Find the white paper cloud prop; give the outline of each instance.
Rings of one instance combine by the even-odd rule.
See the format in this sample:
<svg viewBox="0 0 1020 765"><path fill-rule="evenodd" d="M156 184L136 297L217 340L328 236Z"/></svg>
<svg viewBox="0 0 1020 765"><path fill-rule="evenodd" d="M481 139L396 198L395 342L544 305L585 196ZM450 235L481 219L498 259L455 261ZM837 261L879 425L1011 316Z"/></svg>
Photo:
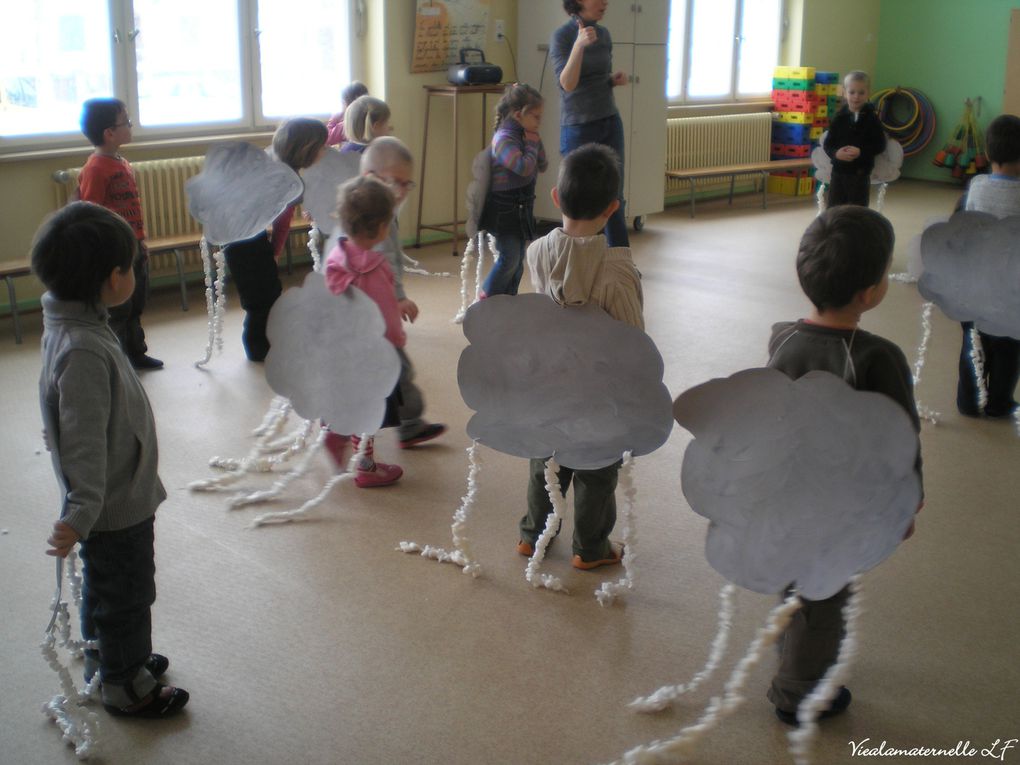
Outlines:
<svg viewBox="0 0 1020 765"><path fill-rule="evenodd" d="M326 286L323 275L313 272L305 278L302 288L289 288L276 302L269 316L267 332L271 345L265 364L266 380L275 392L290 399L295 412L305 419L321 418L336 432L344 434L374 433L380 426L385 414L385 401L397 382L400 370L399 358L391 343L384 337L385 323L376 303L359 289L351 287L340 295L333 295Z"/></svg>
<svg viewBox="0 0 1020 765"><path fill-rule="evenodd" d="M324 154L322 158L303 173L305 189L302 206L311 216L318 230L328 237L339 228L339 223L335 216L337 205L337 190L339 186L359 175L361 154L354 152L340 152L330 148Z"/></svg>
<svg viewBox="0 0 1020 765"><path fill-rule="evenodd" d="M775 369L753 369L702 384L683 393L673 405L677 421L695 436L684 455L681 485L692 509L711 521L706 542L706 558L717 571L735 584L762 594L776 594L793 582L808 599L824 599L838 592L853 575L874 567L894 551L910 524L921 498L920 480L914 469L919 443L907 414L891 399L879 393L857 391L832 374L814 371L795 381Z"/></svg>
<svg viewBox="0 0 1020 765"><path fill-rule="evenodd" d="M1020 338L1020 216L998 219L988 214L972 211L955 213L948 222L932 225L924 231L921 243L923 270L918 286L920 293L927 299L935 302L948 317L957 321L973 321L979 330L991 335Z"/></svg>
<svg viewBox="0 0 1020 765"><path fill-rule="evenodd" d="M663 360L651 339L642 331L616 320L597 307L562 307L543 294L489 297L469 308L462 328L470 344L462 353L458 367L458 381L464 402L476 412L467 425L468 435L489 447L514 456L541 458L553 455L559 464L576 469L595 469L614 463L627 450L638 456L652 452L664 443L672 430L669 393L662 382Z"/></svg>
<svg viewBox="0 0 1020 765"><path fill-rule="evenodd" d="M189 211L194 218L202 223L204 236L211 243L221 245L252 238L266 228L286 207L300 198L303 188L300 177L285 164L271 160L265 152L247 143L237 142L218 145L210 149L206 156L202 172L185 183L185 189L189 199Z"/></svg>
<svg viewBox="0 0 1020 765"><path fill-rule="evenodd" d="M892 138L887 138L885 150L875 157L875 161L871 176L871 184L889 183L899 178L904 156L902 145ZM826 130L821 136L818 145L812 150L811 158L816 170L815 177L824 184L831 184L832 162L830 158L825 152L823 147L827 134Z"/></svg>

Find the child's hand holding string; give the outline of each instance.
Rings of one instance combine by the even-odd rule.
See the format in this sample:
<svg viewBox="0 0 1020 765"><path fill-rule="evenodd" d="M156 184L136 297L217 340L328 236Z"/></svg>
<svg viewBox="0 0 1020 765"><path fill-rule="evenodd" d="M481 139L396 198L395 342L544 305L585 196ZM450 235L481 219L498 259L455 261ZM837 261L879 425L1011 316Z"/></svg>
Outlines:
<svg viewBox="0 0 1020 765"><path fill-rule="evenodd" d="M47 555L63 558L65 558L74 546L80 539L80 535L71 527L63 522L58 520L54 524L52 533L46 542L51 546L46 552Z"/></svg>
<svg viewBox="0 0 1020 765"><path fill-rule="evenodd" d="M419 313L419 308L415 302L406 298L398 301L398 306L402 319L413 324Z"/></svg>

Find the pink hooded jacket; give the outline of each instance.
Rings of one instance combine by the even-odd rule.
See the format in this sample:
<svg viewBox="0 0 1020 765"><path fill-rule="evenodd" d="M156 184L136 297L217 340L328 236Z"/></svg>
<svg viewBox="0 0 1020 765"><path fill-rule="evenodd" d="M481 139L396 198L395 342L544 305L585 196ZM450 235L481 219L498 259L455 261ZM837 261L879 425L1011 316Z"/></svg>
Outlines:
<svg viewBox="0 0 1020 765"><path fill-rule="evenodd" d="M383 253L362 249L345 237L341 237L337 245L330 253L327 259L325 277L327 287L335 294L340 294L352 286L359 288L375 301L381 312L386 325L385 337L397 348L402 348L406 343L406 334L403 328L396 294L394 277Z"/></svg>

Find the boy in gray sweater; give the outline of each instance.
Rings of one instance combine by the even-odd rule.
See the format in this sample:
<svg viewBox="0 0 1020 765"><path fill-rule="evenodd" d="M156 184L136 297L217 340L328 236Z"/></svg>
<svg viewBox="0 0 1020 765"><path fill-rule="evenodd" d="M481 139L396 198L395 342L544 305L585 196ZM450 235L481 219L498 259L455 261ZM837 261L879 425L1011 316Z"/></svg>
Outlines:
<svg viewBox="0 0 1020 765"><path fill-rule="evenodd" d="M154 513L167 494L157 474L157 448L155 427L147 396L109 324L109 309L129 300L136 284L132 266L138 244L130 226L117 214L91 202L73 202L41 225L32 247L32 269L48 290L42 297L44 322L40 400L46 438L63 494L60 519L54 523L47 554L64 558L78 542L84 567L81 622L82 637L99 645L86 651L86 680L100 672L103 706L113 715L158 718L178 712L188 701L188 692L155 682L170 664L164 656L152 653L150 608L155 598L153 531Z"/></svg>

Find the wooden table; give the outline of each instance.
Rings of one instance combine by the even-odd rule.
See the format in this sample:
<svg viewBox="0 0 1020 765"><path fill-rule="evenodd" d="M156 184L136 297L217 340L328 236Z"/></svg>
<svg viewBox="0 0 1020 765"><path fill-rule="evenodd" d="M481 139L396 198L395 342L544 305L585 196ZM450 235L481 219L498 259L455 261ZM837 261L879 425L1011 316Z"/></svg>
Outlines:
<svg viewBox="0 0 1020 765"><path fill-rule="evenodd" d="M421 231L432 230L450 233L453 239L452 253L455 257L460 255L458 244L459 228L465 221L458 219L458 207L460 202L459 177L459 101L462 96L477 94L482 94L481 149L486 145L486 127L489 115L487 108L487 94L503 94L506 84L472 85L445 85L424 85L427 95L422 150L415 246L421 246ZM453 104L452 169L453 173L452 186L452 214L449 222L423 224L422 220L426 173L426 166L429 132L429 119L432 97L451 99Z"/></svg>

